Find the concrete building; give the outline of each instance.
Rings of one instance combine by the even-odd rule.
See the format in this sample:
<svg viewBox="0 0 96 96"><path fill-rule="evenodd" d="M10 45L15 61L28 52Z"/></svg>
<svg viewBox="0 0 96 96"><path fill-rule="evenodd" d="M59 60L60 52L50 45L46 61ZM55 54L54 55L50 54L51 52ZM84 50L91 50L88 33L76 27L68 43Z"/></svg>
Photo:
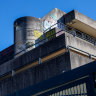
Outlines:
<svg viewBox="0 0 96 96"><path fill-rule="evenodd" d="M96 32L95 34L96 28L96 21L95 21L88 17L82 14L75 10L70 11L72 12L66 13L56 8L52 10L52 11L42 18L28 17L22 17L18 19L14 22L14 45L13 45L6 49L1 52L0 53L0 96L79 96L96 96L95 92L96 88L95 84L96 74L95 76L96 68Z"/></svg>

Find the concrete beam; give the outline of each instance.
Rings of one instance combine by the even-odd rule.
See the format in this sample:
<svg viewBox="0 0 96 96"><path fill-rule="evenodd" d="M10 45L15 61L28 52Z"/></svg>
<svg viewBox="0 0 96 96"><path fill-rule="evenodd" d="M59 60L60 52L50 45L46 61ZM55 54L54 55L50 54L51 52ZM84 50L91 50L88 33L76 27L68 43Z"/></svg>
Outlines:
<svg viewBox="0 0 96 96"><path fill-rule="evenodd" d="M95 37L96 37L96 21L82 14L75 10L72 11L64 15L64 20L65 24L77 29L92 36Z"/></svg>

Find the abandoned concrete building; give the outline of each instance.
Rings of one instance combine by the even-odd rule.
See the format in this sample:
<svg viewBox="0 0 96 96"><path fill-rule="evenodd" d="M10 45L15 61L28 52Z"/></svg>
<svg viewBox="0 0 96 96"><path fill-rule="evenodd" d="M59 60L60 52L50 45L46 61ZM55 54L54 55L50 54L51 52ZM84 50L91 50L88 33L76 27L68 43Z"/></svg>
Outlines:
<svg viewBox="0 0 96 96"><path fill-rule="evenodd" d="M96 61L95 63L96 57L96 21L82 14L75 10L69 11L71 12L66 13L56 8L55 8L45 16L41 18L37 18L29 16L25 17L18 18L14 23L14 44L5 49L0 52L0 96L96 96Z"/></svg>

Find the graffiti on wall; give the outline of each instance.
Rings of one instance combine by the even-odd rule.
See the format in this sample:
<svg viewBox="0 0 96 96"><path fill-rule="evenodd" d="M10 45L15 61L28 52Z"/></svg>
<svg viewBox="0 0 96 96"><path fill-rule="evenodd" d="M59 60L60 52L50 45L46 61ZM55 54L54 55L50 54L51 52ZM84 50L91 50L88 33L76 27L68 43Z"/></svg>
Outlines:
<svg viewBox="0 0 96 96"><path fill-rule="evenodd" d="M34 46L36 47L44 43L45 42L50 40L56 37L56 33L55 29L56 28L52 29L49 31L40 36L39 38L35 40L36 45Z"/></svg>
<svg viewBox="0 0 96 96"><path fill-rule="evenodd" d="M40 32L37 30L28 30L27 33L27 37L31 37L34 36L36 40L38 38L42 35L42 32Z"/></svg>
<svg viewBox="0 0 96 96"><path fill-rule="evenodd" d="M43 31L44 31L49 28L53 25L57 23L57 17L52 14L50 14L48 18L43 21ZM51 27L54 28L56 26Z"/></svg>
<svg viewBox="0 0 96 96"><path fill-rule="evenodd" d="M42 33L36 30L32 31L34 32L34 35L36 39L40 37L42 34Z"/></svg>
<svg viewBox="0 0 96 96"><path fill-rule="evenodd" d="M66 27L63 23L58 23L57 26L59 29L64 30L65 30L65 26Z"/></svg>
<svg viewBox="0 0 96 96"><path fill-rule="evenodd" d="M43 22L43 31L46 31L46 30L49 31L50 29L53 29L53 28L58 27L59 29L61 29L61 30L65 30L65 25L63 23L60 22L60 23L57 24L57 17L55 15L52 14L51 13L47 19L44 20ZM46 29L50 28L49 30ZM51 27L51 28L50 27Z"/></svg>
<svg viewBox="0 0 96 96"><path fill-rule="evenodd" d="M26 44L26 48L34 47L33 48L35 47L36 40L37 40L39 39L37 38L42 39L42 32L41 32L37 30L32 30L27 33L29 34L28 37Z"/></svg>
<svg viewBox="0 0 96 96"><path fill-rule="evenodd" d="M16 53L22 52L21 51L26 49L26 47L24 43L20 41L21 42L16 43Z"/></svg>
<svg viewBox="0 0 96 96"><path fill-rule="evenodd" d="M56 37L56 33L55 28L45 33L46 40L47 39L49 40L55 38Z"/></svg>
<svg viewBox="0 0 96 96"><path fill-rule="evenodd" d="M23 38L20 37L18 42L16 44L16 53L18 53L22 51L26 50L26 48L33 47L35 43L35 40L39 38L42 39L41 34L42 36L42 32L40 32L37 30L27 30L27 34L25 35L28 35L24 37L27 37L27 41ZM22 34L21 37L24 33L22 30L21 30L19 30L19 34ZM23 32L23 34L21 33ZM34 39L34 37L35 37L35 38ZM23 41L23 39L24 39L24 40Z"/></svg>

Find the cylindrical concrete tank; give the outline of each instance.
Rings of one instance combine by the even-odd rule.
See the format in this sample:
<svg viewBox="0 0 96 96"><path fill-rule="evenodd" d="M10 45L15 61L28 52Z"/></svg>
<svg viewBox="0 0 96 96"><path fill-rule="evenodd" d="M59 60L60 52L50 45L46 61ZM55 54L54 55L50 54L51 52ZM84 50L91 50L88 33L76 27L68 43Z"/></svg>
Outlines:
<svg viewBox="0 0 96 96"><path fill-rule="evenodd" d="M37 39L41 36L43 32L42 31L42 23L40 19L33 17L28 16L26 17L22 17L18 19L14 22L14 38L15 50L15 54L21 53L21 50L24 54L25 51L30 49L31 47L31 49L35 47L35 44L34 46L36 39ZM34 45L33 47L31 46Z"/></svg>

